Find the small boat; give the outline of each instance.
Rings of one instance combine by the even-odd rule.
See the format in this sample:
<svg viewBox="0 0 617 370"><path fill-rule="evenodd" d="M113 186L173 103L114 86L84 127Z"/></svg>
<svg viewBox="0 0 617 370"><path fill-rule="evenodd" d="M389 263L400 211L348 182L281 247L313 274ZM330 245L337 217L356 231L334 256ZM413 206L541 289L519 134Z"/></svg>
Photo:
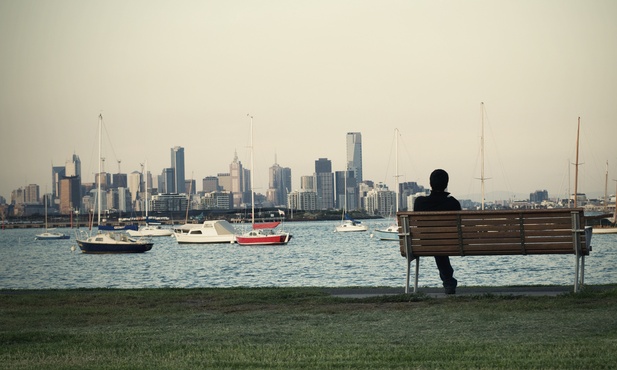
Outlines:
<svg viewBox="0 0 617 370"><path fill-rule="evenodd" d="M362 225L360 221L355 220L345 213L343 222L335 228L335 232L358 232L367 231L368 229L367 225Z"/></svg>
<svg viewBox="0 0 617 370"><path fill-rule="evenodd" d="M77 238L77 243L82 251L84 253L95 254L118 253L142 253L151 250L153 245L152 241L145 239L134 239L124 233L111 232L101 233L100 232L94 235L81 238Z"/></svg>
<svg viewBox="0 0 617 370"><path fill-rule="evenodd" d="M292 236L290 233L281 231L273 231L281 222L278 221L274 222L255 223L255 211L254 207L255 201L254 192L252 188L254 181L253 177L254 169L253 140L253 117L249 115L251 122L250 127L251 141L250 145L251 153L251 169L250 173L251 193L251 219L252 229L246 233L236 236L236 242L240 245L285 245L291 240Z"/></svg>
<svg viewBox="0 0 617 370"><path fill-rule="evenodd" d="M375 229L373 233L375 237L376 237L380 240L397 241L399 240L399 228L397 224L392 224L385 228L381 229Z"/></svg>
<svg viewBox="0 0 617 370"><path fill-rule="evenodd" d="M47 196L45 196L45 227L46 231L40 234L37 234L35 237L36 240L53 240L66 239L70 239L70 235L62 233L54 231L53 230L55 229L50 229L48 228L47 211Z"/></svg>
<svg viewBox="0 0 617 370"><path fill-rule="evenodd" d="M77 243L83 253L101 254L108 253L142 253L151 250L153 244L151 240L142 238L138 239L132 238L124 233L106 232L102 232L99 226L98 234L90 235L84 231L80 231L76 238ZM97 188L97 197L98 225L101 225L101 180L101 169L102 159L101 155L102 137L102 115L99 115L99 162Z"/></svg>
<svg viewBox="0 0 617 370"><path fill-rule="evenodd" d="M43 233L39 234L36 235L35 239L38 240L53 240L66 239L70 239L70 236L66 234L52 231L54 229L47 229L47 231Z"/></svg>
<svg viewBox="0 0 617 370"><path fill-rule="evenodd" d="M232 224L225 220L207 220L200 224L185 224L174 229L174 236L179 244L191 244L230 243L234 243L236 239L236 231Z"/></svg>
<svg viewBox="0 0 617 370"><path fill-rule="evenodd" d="M275 222L253 223L252 227L253 229L245 234L236 236L236 240L239 245L282 245L286 244L291 240L292 236L289 232L276 231L274 230L281 222Z"/></svg>
<svg viewBox="0 0 617 370"><path fill-rule="evenodd" d="M375 229L373 234L371 236L376 236L379 240L394 241L399 241L399 229L395 216L395 221L391 224L385 228ZM397 127L395 130L395 154L396 152L395 160L396 164L395 165L396 170L395 177L396 183L395 187L396 193L395 209L398 213L399 194L398 193L398 180L399 176L398 171L398 143L399 131Z"/></svg>
<svg viewBox="0 0 617 370"><path fill-rule="evenodd" d="M127 230L127 232L130 236L137 237L154 237L171 236L174 234L172 229L166 228L161 227L160 222L153 222L149 221L148 214L149 209L148 188L147 163L146 161L145 173L146 203L146 225L139 228Z"/></svg>
<svg viewBox="0 0 617 370"><path fill-rule="evenodd" d="M593 227L592 232L594 234L617 234L617 185L616 183L615 204L615 209L612 217L605 218L606 222L610 225L606 226L601 225L597 227ZM606 180L605 185L605 189L608 184L608 162L607 160ZM605 197L606 199L606 192Z"/></svg>

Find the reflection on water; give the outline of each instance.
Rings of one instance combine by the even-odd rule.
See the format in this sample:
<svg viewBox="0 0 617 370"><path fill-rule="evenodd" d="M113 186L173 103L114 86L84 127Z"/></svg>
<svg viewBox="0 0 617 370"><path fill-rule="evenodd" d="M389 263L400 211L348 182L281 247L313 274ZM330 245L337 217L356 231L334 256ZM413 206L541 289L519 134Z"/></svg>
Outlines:
<svg viewBox="0 0 617 370"><path fill-rule="evenodd" d="M379 286L402 287L405 279L405 260L401 257L396 242L387 242L369 238L370 232L350 233L333 233L336 222L286 223L285 228L295 236L287 246L240 246L233 244L201 245L178 245L173 237L156 238L154 248L145 254L109 255L89 255L70 251L76 244L74 239L53 241L35 241L34 236L40 230L0 230L0 289L122 288L192 287L209 287L324 286L329 287L352 286ZM551 255L547 256L452 257L452 261L459 284L465 286L536 285L540 284L572 285L574 277L574 255ZM585 280L586 284L600 284L617 283L617 235L593 235L591 256L586 257ZM432 257L421 260L420 286L438 287L440 283ZM379 221L368 221L370 230L379 225Z"/></svg>

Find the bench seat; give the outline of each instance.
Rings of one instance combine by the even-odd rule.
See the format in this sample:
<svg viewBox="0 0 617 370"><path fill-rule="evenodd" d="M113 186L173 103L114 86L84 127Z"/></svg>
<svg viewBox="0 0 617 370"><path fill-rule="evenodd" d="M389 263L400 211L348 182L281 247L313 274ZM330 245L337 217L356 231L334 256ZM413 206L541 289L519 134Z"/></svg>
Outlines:
<svg viewBox="0 0 617 370"><path fill-rule="evenodd" d="M409 272L411 260L416 260L416 276L415 291L417 287L419 257L433 256L531 255L544 254L572 254L576 256L576 273L575 292L578 288L579 268L584 268L584 256L589 254L591 230L586 234L580 225L584 225L584 213L582 208L570 209L477 211L409 212L397 212L401 256L406 257L408 262L406 292L409 286Z"/></svg>

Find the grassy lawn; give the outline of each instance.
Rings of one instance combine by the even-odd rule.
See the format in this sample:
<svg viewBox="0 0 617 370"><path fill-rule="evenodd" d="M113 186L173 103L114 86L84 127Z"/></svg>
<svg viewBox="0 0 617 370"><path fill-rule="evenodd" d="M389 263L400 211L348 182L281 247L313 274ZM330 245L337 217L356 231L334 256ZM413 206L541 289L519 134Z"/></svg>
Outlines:
<svg viewBox="0 0 617 370"><path fill-rule="evenodd" d="M106 369L273 368L412 368L427 369L486 368L527 369L589 369L614 368L617 349L617 289L613 288L554 297L466 296L443 299L402 295L352 299L334 298L317 288L269 288L265 289L184 289L17 291L0 295L0 369Z"/></svg>

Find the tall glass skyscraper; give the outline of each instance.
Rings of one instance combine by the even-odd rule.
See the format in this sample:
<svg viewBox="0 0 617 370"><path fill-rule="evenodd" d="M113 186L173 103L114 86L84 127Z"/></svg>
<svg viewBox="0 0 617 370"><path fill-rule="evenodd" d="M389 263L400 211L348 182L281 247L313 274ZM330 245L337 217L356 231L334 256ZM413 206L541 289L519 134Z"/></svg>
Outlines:
<svg viewBox="0 0 617 370"><path fill-rule="evenodd" d="M346 140L347 171L352 171L357 184L361 183L363 181L362 164L362 142L361 133L357 132L348 132Z"/></svg>
<svg viewBox="0 0 617 370"><path fill-rule="evenodd" d="M174 191L179 194L186 193L185 180L185 170L184 147L177 146L171 149L171 166L174 170Z"/></svg>

